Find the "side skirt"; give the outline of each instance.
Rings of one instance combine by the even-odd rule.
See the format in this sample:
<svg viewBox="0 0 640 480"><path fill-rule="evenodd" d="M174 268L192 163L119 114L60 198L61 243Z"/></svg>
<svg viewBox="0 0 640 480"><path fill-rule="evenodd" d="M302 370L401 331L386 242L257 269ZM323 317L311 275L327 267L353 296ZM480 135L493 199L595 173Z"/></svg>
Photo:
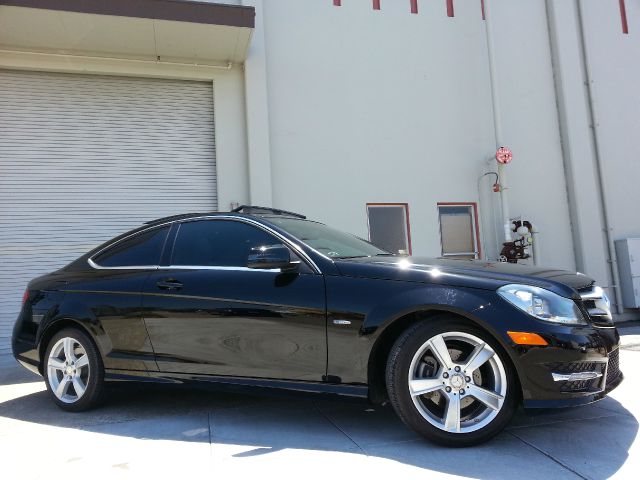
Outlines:
<svg viewBox="0 0 640 480"><path fill-rule="evenodd" d="M264 388L307 393L319 393L351 397L367 398L369 389L366 385L335 384L320 382L310 382L244 377L219 376L211 375L199 375L179 373L170 373L147 371L113 370L108 368L105 372L105 380L116 382L146 382L172 384L205 384L230 385L254 388Z"/></svg>

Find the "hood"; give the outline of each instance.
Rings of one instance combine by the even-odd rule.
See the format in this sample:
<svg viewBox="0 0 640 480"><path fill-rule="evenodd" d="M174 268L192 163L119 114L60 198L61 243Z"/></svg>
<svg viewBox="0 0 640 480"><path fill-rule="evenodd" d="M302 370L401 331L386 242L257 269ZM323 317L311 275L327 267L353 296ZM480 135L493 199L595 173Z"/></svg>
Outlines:
<svg viewBox="0 0 640 480"><path fill-rule="evenodd" d="M382 256L348 259L337 259L335 263L341 274L346 276L419 282L495 290L505 285L517 283L541 287L569 298L577 298L576 290L588 287L594 283L593 279L584 274L544 267L533 267L524 265L473 260L454 260L438 258L395 256Z"/></svg>

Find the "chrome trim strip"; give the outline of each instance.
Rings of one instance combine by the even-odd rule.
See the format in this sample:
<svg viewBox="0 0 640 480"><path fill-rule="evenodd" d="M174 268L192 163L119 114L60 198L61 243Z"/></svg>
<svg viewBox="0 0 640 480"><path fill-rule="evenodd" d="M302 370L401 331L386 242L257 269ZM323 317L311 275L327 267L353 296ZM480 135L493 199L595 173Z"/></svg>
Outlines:
<svg viewBox="0 0 640 480"><path fill-rule="evenodd" d="M162 266L158 268L161 270L208 270L231 271L241 271L245 272L247 271L258 272L282 272L282 268L265 269L261 269L245 267L225 266L209 266L187 265L173 265L169 266Z"/></svg>
<svg viewBox="0 0 640 480"><path fill-rule="evenodd" d="M156 270L160 267L156 266L147 265L135 266L106 267L102 266L95 263L91 257L87 261L90 266L95 269L100 270Z"/></svg>
<svg viewBox="0 0 640 480"><path fill-rule="evenodd" d="M139 266L117 267L105 267L99 265L92 259L107 249L134 236L151 230L169 225L185 223L192 221L207 219L212 220L223 219L243 222L260 228L275 236L292 249L312 268L316 274L322 274L321 270L302 248L276 231L269 227L249 218L229 215L203 215L201 216L179 219L148 227L131 234L115 242L109 244L90 257L87 261L90 266L95 269L106 270L138 270L143 269L155 270L166 267L162 266ZM259 271L262 269L247 269L253 271ZM207 267L198 267L198 269L207 269ZM248 268L246 267L230 267L233 268ZM221 269L226 267L217 267ZM272 271L277 269L267 270Z"/></svg>
<svg viewBox="0 0 640 480"><path fill-rule="evenodd" d="M552 373L552 375L554 382L565 381L577 381L592 380L598 378L603 377L603 373L591 371L587 371L583 372L576 372L569 374L556 373Z"/></svg>

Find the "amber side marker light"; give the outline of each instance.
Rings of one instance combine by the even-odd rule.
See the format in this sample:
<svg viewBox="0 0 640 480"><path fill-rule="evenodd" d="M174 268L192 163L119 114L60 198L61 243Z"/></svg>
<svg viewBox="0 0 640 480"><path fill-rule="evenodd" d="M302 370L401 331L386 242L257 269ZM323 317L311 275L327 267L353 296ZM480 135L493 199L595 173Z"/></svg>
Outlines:
<svg viewBox="0 0 640 480"><path fill-rule="evenodd" d="M507 333L514 342L519 345L533 345L544 346L549 345L547 341L539 335L535 333L523 332L518 332L508 331Z"/></svg>

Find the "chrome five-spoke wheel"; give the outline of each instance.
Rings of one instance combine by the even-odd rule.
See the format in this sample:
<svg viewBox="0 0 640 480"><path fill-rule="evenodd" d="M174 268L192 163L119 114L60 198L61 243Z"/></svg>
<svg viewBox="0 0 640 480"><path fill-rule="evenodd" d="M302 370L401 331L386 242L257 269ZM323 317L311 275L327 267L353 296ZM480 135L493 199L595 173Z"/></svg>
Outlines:
<svg viewBox="0 0 640 480"><path fill-rule="evenodd" d="M405 330L396 340L389 353L386 369L386 386L390 401L399 417L411 428L432 441L449 446L469 446L484 442L502 430L514 414L519 398L515 371L508 355L497 340L486 331L454 315L442 314L415 323Z"/></svg>
<svg viewBox="0 0 640 480"><path fill-rule="evenodd" d="M89 359L85 347L77 340L70 337L62 337L51 348L47 362L48 376L52 392L61 401L65 403L75 403L84 395L89 381L90 373Z"/></svg>
<svg viewBox="0 0 640 480"><path fill-rule="evenodd" d="M43 359L45 364L44 374L47 388L55 403L64 410L77 412L89 409L98 404L102 396L104 379L104 367L97 346L89 335L84 331L78 328L66 328L53 335L50 339Z"/></svg>
<svg viewBox="0 0 640 480"><path fill-rule="evenodd" d="M469 333L453 331L435 335L426 341L414 355L409 370L408 386L413 403L420 414L432 425L446 432L459 433L467 433L481 429L495 419L503 405L507 389L507 380L504 365L492 347L480 338Z"/></svg>

